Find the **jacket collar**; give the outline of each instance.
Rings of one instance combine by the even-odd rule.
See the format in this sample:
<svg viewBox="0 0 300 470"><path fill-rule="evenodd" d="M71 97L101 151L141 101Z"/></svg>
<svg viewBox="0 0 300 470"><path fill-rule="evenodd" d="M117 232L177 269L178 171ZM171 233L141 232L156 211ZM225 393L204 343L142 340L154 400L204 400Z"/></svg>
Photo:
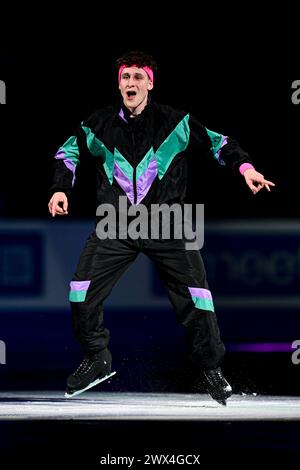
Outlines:
<svg viewBox="0 0 300 470"><path fill-rule="evenodd" d="M134 117L130 117L130 113L129 109L125 106L123 102L120 102L117 108L118 116L119 120L120 119L127 124L137 123L138 122L142 122L149 113L152 107L152 101L150 97L148 97L148 101L147 104L143 110L138 116Z"/></svg>

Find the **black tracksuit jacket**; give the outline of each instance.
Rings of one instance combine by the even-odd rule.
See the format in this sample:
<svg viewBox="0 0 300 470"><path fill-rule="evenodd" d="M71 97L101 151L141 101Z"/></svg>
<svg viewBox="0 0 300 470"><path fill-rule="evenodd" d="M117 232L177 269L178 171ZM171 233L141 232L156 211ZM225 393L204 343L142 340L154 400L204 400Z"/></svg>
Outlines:
<svg viewBox="0 0 300 470"><path fill-rule="evenodd" d="M70 137L58 151L55 157L55 167L54 182L50 193L61 191L69 195L75 182L76 170L82 159L91 160L95 166L97 186L97 204L110 203L117 206L120 195L127 196L129 205L141 203L146 205L176 202L183 202L187 193L189 162L196 159L201 167L201 161L208 153L222 164L237 170L242 163L251 162L248 154L231 138L209 130L186 112L173 109L169 106L150 101L142 113L137 118L130 118L127 108L111 106L95 111L89 118L82 122L74 135Z"/></svg>

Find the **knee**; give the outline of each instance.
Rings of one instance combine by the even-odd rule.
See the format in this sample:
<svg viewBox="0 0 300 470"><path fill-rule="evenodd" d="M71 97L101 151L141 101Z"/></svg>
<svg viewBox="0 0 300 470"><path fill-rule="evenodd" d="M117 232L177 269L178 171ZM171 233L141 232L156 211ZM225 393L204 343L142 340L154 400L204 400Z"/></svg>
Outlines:
<svg viewBox="0 0 300 470"><path fill-rule="evenodd" d="M82 281L72 280L70 283L69 300L70 302L79 303L84 302L86 299L87 293L90 286L91 281L89 280Z"/></svg>

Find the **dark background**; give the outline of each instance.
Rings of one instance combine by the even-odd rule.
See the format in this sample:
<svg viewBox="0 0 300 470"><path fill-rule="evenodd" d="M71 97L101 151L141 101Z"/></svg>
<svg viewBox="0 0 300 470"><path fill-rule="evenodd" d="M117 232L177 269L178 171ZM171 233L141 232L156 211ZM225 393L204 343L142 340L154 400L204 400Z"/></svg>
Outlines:
<svg viewBox="0 0 300 470"><path fill-rule="evenodd" d="M128 50L141 49L153 54L159 65L159 72L155 78L154 99L188 111L207 127L237 139L254 160L257 170L276 183L276 189L269 195L265 190L253 197L241 178L233 175L214 161L199 161L199 183L195 192L195 201L206 203L206 218L260 217L298 217L297 197L299 160L297 156L297 135L300 107L291 103L291 84L298 76L284 66L288 59L282 44L279 49L275 41L250 42L239 44L239 36L231 45L222 44L223 38L207 37L205 43L194 29L189 32L186 25L182 32L174 27L173 36L158 29L153 30L150 38L139 35L138 39L123 39L123 34L119 31L103 42L71 40L67 42L34 43L22 47L22 42L1 56L1 79L5 80L7 88L7 105L0 108L2 169L1 176L1 215L8 217L47 217L48 188L51 183L52 158L58 148L74 131L77 125L95 109L109 104L119 96L115 59ZM80 204L75 203L70 216L89 217L94 215L93 197L87 173L80 181L83 185L74 191L74 199L80 192Z"/></svg>

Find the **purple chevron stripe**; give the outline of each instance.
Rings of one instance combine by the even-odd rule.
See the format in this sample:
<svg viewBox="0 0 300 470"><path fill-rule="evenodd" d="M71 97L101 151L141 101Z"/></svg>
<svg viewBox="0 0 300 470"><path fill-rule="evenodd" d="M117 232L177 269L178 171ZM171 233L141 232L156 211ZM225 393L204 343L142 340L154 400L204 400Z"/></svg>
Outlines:
<svg viewBox="0 0 300 470"><path fill-rule="evenodd" d="M133 184L130 180L121 169L118 164L114 161L114 176L116 180L122 189L123 189L131 203L132 204L134 204L134 195Z"/></svg>
<svg viewBox="0 0 300 470"><path fill-rule="evenodd" d="M72 185L73 187L76 178L75 176L75 172L76 166L74 162L71 159L67 158L64 150L59 150L56 154L54 158L60 160L58 159L62 159L67 168L71 171L73 175L72 181Z"/></svg>
<svg viewBox="0 0 300 470"><path fill-rule="evenodd" d="M137 191L137 204L139 204L144 198L148 192L152 184L158 173L158 169L156 160L155 158L150 161L146 171L140 176L136 183Z"/></svg>
<svg viewBox="0 0 300 470"><path fill-rule="evenodd" d="M65 153L65 151L63 150L58 150L58 151L55 155L55 159L64 159L66 158Z"/></svg>
<svg viewBox="0 0 300 470"><path fill-rule="evenodd" d="M222 136L221 146L218 152L217 153L219 162L222 164L226 164L225 163L220 156L221 151L223 147L224 146L226 145L228 141L228 137L226 136Z"/></svg>
<svg viewBox="0 0 300 470"><path fill-rule="evenodd" d="M191 296L201 298L207 299L212 301L212 297L211 293L208 289L200 288L196 288L188 287Z"/></svg>

